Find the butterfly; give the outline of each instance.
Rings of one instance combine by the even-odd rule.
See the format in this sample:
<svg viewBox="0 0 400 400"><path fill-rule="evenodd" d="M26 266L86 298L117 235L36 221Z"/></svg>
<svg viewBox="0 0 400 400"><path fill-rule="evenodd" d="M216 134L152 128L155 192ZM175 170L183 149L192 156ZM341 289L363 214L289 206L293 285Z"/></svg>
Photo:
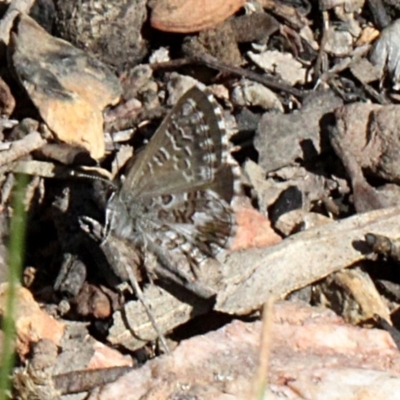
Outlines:
<svg viewBox="0 0 400 400"><path fill-rule="evenodd" d="M171 276L179 277L185 286L190 286L195 278L188 278L187 271L196 271L207 259L214 259L220 250L227 247L235 232L236 222L230 203L235 193L239 191L240 183L237 168L229 152L225 126L220 109L213 96L195 87L184 94L163 121L143 151L137 156L130 167L122 184L109 200L106 209L106 233L130 243L144 255L149 253L156 258L158 264Z"/></svg>

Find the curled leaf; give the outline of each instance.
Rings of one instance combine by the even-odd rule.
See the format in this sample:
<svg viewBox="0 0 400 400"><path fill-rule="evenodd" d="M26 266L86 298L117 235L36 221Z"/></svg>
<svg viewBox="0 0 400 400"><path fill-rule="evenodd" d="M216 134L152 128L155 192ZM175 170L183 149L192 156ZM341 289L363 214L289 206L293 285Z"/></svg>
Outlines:
<svg viewBox="0 0 400 400"><path fill-rule="evenodd" d="M184 33L195 32L211 28L223 21L232 15L243 6L246 0L159 0L154 2L151 17L151 26L162 31Z"/></svg>

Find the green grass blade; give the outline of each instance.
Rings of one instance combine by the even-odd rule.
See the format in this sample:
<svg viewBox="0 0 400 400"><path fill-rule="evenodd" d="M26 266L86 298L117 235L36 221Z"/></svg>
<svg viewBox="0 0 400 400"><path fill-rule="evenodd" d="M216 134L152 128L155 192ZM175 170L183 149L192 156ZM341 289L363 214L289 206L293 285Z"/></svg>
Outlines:
<svg viewBox="0 0 400 400"><path fill-rule="evenodd" d="M20 281L21 271L24 260L25 246L26 213L24 203L28 175L18 175L13 200L13 216L11 220L10 235L10 239L8 249L8 289L6 297L2 328L3 334L2 352L0 364L0 400L4 400L8 398L8 393L10 389L10 383L9 379L14 363L14 348L15 336L14 321L13 317L16 309L16 294Z"/></svg>

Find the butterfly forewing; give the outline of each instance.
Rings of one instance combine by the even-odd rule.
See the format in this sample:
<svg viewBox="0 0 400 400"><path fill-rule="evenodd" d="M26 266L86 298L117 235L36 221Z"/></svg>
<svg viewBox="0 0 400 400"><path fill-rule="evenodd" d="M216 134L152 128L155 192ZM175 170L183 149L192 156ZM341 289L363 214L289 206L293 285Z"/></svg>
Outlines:
<svg viewBox="0 0 400 400"><path fill-rule="evenodd" d="M217 170L221 165L224 153L221 139L224 129L224 125L218 109L210 96L195 87L188 91L178 102L162 123L150 141L135 167L129 172L124 183L122 190L130 193L134 196L174 193L187 190L213 181Z"/></svg>

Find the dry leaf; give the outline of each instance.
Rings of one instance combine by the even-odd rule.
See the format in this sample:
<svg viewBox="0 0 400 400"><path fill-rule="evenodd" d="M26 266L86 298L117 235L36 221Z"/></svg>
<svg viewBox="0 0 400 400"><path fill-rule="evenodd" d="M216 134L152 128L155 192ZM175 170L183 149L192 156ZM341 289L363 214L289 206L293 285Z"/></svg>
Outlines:
<svg viewBox="0 0 400 400"><path fill-rule="evenodd" d="M17 33L13 33L10 49L10 57L19 80L24 87L41 116L55 136L59 140L88 150L93 158L101 158L105 152L102 110L109 104L115 104L122 92L120 84L116 77L105 65L63 40L52 37L32 19L25 15L21 15L17 27Z"/></svg>

